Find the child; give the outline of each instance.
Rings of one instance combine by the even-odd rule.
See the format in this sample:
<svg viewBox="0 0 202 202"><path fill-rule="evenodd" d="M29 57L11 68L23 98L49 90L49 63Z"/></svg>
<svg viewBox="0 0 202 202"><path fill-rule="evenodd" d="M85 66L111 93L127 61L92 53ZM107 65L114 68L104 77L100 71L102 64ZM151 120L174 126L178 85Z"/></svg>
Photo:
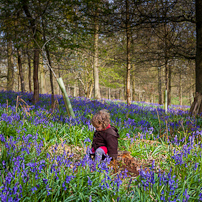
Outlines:
<svg viewBox="0 0 202 202"><path fill-rule="evenodd" d="M111 159L115 159L117 158L118 150L118 139L119 137L118 130L114 127L110 125L110 116L107 110L100 110L100 111L96 113L93 117L91 121L92 125L94 126L96 130L93 137L92 148L92 153L95 154L95 159L103 159L106 154L108 153L109 156L113 158Z"/></svg>

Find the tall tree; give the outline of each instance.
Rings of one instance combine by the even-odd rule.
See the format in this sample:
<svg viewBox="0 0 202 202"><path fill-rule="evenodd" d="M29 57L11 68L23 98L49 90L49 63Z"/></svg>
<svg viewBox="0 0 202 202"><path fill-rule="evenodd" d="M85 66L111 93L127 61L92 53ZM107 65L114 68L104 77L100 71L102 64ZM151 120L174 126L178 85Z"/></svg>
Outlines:
<svg viewBox="0 0 202 202"><path fill-rule="evenodd" d="M126 58L127 63L126 68L126 93L127 101L127 105L131 105L131 92L130 88L131 84L130 83L131 77L130 73L131 75L131 35L130 26L129 9L129 1L127 0L125 0L126 12L126 53L127 51Z"/></svg>
<svg viewBox="0 0 202 202"><path fill-rule="evenodd" d="M8 65L7 80L7 89L8 91L12 91L13 90L14 80L14 66L13 51L12 42L10 38L8 38L7 41L7 57Z"/></svg>
<svg viewBox="0 0 202 202"><path fill-rule="evenodd" d="M28 68L28 74L29 88L29 92L31 93L32 92L32 88L31 81L32 81L31 76L31 63L30 54L28 50L28 46L26 52L27 56Z"/></svg>
<svg viewBox="0 0 202 202"><path fill-rule="evenodd" d="M33 102L34 104L38 102L39 100L39 80L38 76L39 64L39 57L40 51L38 46L39 41L39 37L38 22L37 24L38 18L40 16L33 17L35 16L32 16L30 11L29 4L28 5L29 1L27 0L22 0L22 6L27 18L28 18L30 25L31 32L33 36L34 50L33 49L34 54L33 63L33 75L34 87Z"/></svg>
<svg viewBox="0 0 202 202"><path fill-rule="evenodd" d="M196 15L196 48L196 68L195 73L196 71L196 92L201 93L202 95L202 2L201 0L197 0L195 1Z"/></svg>
<svg viewBox="0 0 202 202"><path fill-rule="evenodd" d="M18 65L20 80L21 88L21 92L25 92L25 88L24 77L24 73L22 67L22 61L21 50L20 52L19 48L17 48L17 53Z"/></svg>
<svg viewBox="0 0 202 202"><path fill-rule="evenodd" d="M93 67L94 77L94 97L95 99L99 99L101 98L100 94L99 79L98 61L98 47L99 27L98 21L99 13L99 8L95 8L94 26L94 63Z"/></svg>

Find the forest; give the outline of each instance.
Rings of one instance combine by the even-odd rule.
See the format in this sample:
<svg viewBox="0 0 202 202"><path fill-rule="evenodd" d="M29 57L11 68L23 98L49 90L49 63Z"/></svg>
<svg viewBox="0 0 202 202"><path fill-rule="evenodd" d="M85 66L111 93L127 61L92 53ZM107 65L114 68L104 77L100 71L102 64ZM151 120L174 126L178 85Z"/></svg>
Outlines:
<svg viewBox="0 0 202 202"><path fill-rule="evenodd" d="M202 201L202 88L202 0L196 0L9 0L0 0L0 140L0 202L14 201L57 202L79 201L84 202L132 202L168 202L195 202ZM104 127L102 131L114 127L118 130L117 158L110 157L109 152L102 161L90 158L89 153L93 148L92 141L99 130L92 122L94 115L104 109L110 114L108 128Z"/></svg>
<svg viewBox="0 0 202 202"><path fill-rule="evenodd" d="M200 15L201 7L200 1L196 2L190 0L168 1L141 1L55 1L1 1L1 55L0 59L1 67L0 77L1 89L25 92L33 92L33 103L39 102L39 94L52 94L52 103L54 95L61 93L50 67L52 68L56 77L62 77L69 95L98 99L103 98L108 98L126 100L129 105L134 101L144 101L162 104L164 100L164 91L167 90L168 98L168 104L190 105L196 92L201 92L201 64L200 60L201 52L200 46L201 36L201 19ZM196 21L196 10L198 14L198 25Z"/></svg>

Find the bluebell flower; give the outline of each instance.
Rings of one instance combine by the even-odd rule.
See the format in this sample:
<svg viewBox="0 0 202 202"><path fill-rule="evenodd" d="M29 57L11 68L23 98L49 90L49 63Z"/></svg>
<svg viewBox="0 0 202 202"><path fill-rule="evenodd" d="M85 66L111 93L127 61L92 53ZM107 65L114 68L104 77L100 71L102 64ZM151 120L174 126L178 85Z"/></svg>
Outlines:
<svg viewBox="0 0 202 202"><path fill-rule="evenodd" d="M32 187L32 189L31 187L32 193L36 193L34 192L38 189L36 187Z"/></svg>
<svg viewBox="0 0 202 202"><path fill-rule="evenodd" d="M88 185L91 186L92 186L92 182L89 176L87 176L88 180Z"/></svg>
<svg viewBox="0 0 202 202"><path fill-rule="evenodd" d="M188 188L187 190L186 188L183 194L185 198L184 197L183 202L188 202L189 197L190 197L187 192Z"/></svg>
<svg viewBox="0 0 202 202"><path fill-rule="evenodd" d="M128 133L126 133L127 138L130 138L130 134Z"/></svg>
<svg viewBox="0 0 202 202"><path fill-rule="evenodd" d="M90 202L92 202L92 196L90 194L89 201Z"/></svg>

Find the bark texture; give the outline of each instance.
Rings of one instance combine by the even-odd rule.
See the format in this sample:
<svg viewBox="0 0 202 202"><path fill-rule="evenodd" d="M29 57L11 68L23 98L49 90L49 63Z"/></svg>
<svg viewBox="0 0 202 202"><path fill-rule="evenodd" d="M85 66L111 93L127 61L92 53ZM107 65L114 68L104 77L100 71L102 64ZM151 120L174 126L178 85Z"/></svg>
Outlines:
<svg viewBox="0 0 202 202"><path fill-rule="evenodd" d="M129 4L128 0L126 0L126 33L127 43L126 47L127 55L126 54L127 58L127 64L126 71L127 69L126 78L126 94L127 104L128 106L131 105L131 100L130 83L131 66L131 54L130 50L131 44L131 35L130 31L129 14Z"/></svg>
<svg viewBox="0 0 202 202"><path fill-rule="evenodd" d="M171 88L172 74L172 70L170 65L169 64L168 71L168 105L171 105Z"/></svg>
<svg viewBox="0 0 202 202"><path fill-rule="evenodd" d="M14 82L14 66L13 57L12 46L12 42L9 40L8 39L7 46L7 58L8 64L7 79L7 89L8 91L12 91L13 90Z"/></svg>
<svg viewBox="0 0 202 202"><path fill-rule="evenodd" d="M197 92L195 97L194 100L194 101L191 106L190 110L190 114L191 116L195 116L202 113L202 94Z"/></svg>
<svg viewBox="0 0 202 202"><path fill-rule="evenodd" d="M202 2L201 0L197 0L195 1L196 11L196 60L195 64L196 64L195 68L196 78L196 95L190 109L190 115L194 116L198 114L202 113L202 14L201 16L202 10Z"/></svg>
<svg viewBox="0 0 202 202"><path fill-rule="evenodd" d="M98 38L99 34L98 33L99 27L97 18L98 16L98 12L96 12L95 22L94 20L95 25L94 30L95 28L94 39L94 63L93 67L94 79L94 98L96 99L100 99L101 95L100 97L99 79L98 61Z"/></svg>
<svg viewBox="0 0 202 202"><path fill-rule="evenodd" d="M132 93L133 91L132 95L132 99L134 102L136 98L135 95L135 76L134 65L133 67L133 71L132 84Z"/></svg>
<svg viewBox="0 0 202 202"><path fill-rule="evenodd" d="M37 23L35 18L33 18L29 10L28 3L28 1L27 0L23 0L23 6L22 6L24 11L26 15L29 20L31 27L33 36L34 44L34 49L33 68L33 72L34 90L33 98L32 100L34 104L38 102L39 100L39 82L38 78L39 60L39 53L40 53L37 42L39 41L37 26Z"/></svg>
<svg viewBox="0 0 202 202"><path fill-rule="evenodd" d="M20 78L21 92L25 92L25 88L24 77L22 66L22 64L21 53L19 49L17 49L18 64L19 74Z"/></svg>
<svg viewBox="0 0 202 202"><path fill-rule="evenodd" d="M202 1L200 0L196 0L196 33L197 42L196 47L196 80L196 92L201 93L202 93Z"/></svg>
<svg viewBox="0 0 202 202"><path fill-rule="evenodd" d="M29 92L31 93L32 92L31 79L31 65L30 56L27 50L28 67L28 74L29 88Z"/></svg>
<svg viewBox="0 0 202 202"><path fill-rule="evenodd" d="M161 68L159 65L158 70L158 89L159 103L161 106L163 104L162 99L162 90L161 77Z"/></svg>

